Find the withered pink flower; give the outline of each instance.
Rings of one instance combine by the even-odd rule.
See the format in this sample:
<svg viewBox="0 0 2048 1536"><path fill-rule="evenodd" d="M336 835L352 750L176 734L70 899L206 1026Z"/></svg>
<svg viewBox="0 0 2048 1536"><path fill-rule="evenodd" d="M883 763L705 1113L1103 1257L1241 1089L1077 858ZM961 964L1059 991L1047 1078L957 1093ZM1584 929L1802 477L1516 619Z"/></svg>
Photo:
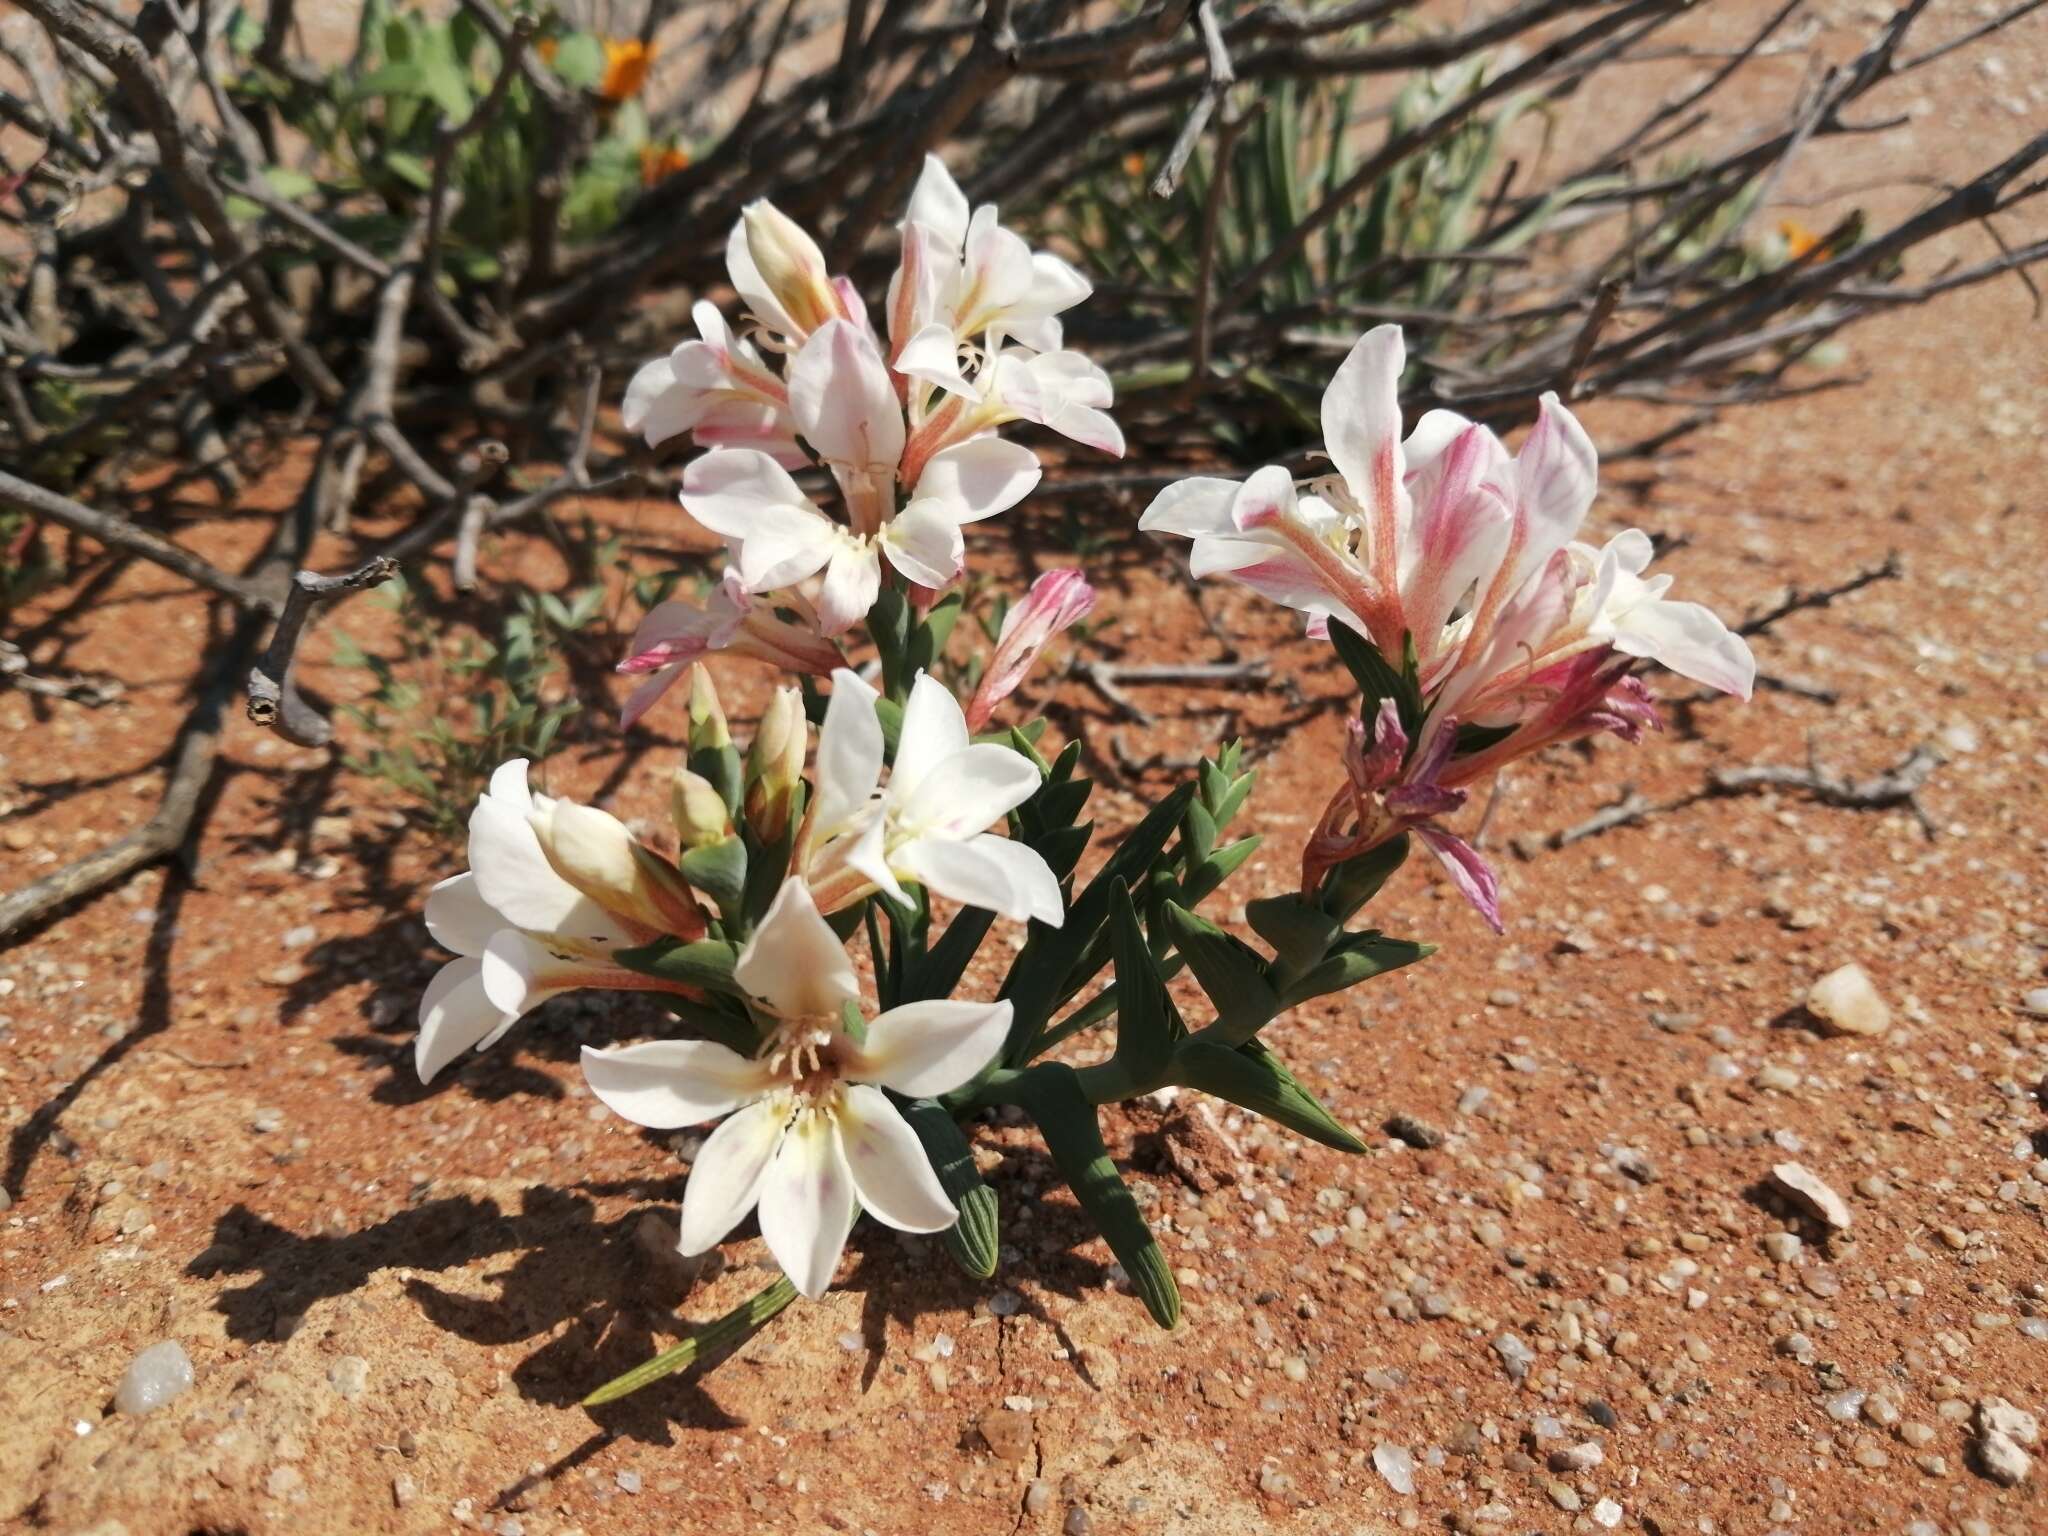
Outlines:
<svg viewBox="0 0 2048 1536"><path fill-rule="evenodd" d="M1468 842L1438 825L1436 819L1462 807L1469 792L1442 782L1455 736L1455 721L1409 759L1410 740L1394 700L1382 700L1369 737L1363 720L1349 720L1344 757L1346 780L1329 803L1310 838L1303 854L1303 892L1312 895L1330 869L1411 831L1436 856L1452 880L1497 934L1503 930L1499 912L1497 879L1487 862Z"/></svg>

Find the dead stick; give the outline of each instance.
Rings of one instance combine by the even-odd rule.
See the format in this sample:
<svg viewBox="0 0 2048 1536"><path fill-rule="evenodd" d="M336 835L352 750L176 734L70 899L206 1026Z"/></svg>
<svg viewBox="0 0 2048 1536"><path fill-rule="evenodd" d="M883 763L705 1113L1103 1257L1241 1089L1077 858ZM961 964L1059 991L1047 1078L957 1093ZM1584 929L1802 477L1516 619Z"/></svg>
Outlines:
<svg viewBox="0 0 2048 1536"><path fill-rule="evenodd" d="M296 690L291 675L301 633L314 608L339 595L383 583L397 572L397 562L379 555L353 571L331 576L301 569L295 576L285 606L267 648L247 675L247 716L258 724L274 728L288 740L305 747L324 747L332 738L331 722L311 707Z"/></svg>

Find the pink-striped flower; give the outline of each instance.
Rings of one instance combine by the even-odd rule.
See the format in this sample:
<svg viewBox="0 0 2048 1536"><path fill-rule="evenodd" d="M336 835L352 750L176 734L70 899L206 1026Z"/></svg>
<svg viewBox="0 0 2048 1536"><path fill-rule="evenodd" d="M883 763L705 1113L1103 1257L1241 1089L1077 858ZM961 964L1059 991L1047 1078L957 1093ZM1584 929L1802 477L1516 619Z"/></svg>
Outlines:
<svg viewBox="0 0 2048 1536"><path fill-rule="evenodd" d="M996 707L1021 684L1050 640L1086 617L1094 609L1095 591L1078 569L1064 568L1045 572L1036 579L1024 600L1013 606L1006 615L993 654L965 714L969 730L978 733L985 728Z"/></svg>
<svg viewBox="0 0 2048 1536"><path fill-rule="evenodd" d="M724 579L700 605L674 598L651 609L635 631L631 653L615 667L623 675L646 675L646 681L633 691L622 711L621 728L629 728L680 679L686 668L709 653L726 650L798 674L827 675L845 662L839 646L819 633L817 617L808 600L792 589L760 602L746 590L735 570L728 570ZM783 619L772 610L780 605L798 614L801 623Z"/></svg>

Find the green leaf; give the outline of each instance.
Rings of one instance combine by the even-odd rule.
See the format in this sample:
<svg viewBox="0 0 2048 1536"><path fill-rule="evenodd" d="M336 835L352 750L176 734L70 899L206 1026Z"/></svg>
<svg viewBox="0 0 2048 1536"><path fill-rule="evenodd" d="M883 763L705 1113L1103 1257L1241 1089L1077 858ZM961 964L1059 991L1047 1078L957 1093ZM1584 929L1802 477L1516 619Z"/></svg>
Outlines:
<svg viewBox="0 0 2048 1536"><path fill-rule="evenodd" d="M586 89L595 89L602 79L605 66L604 50L598 39L590 34L578 32L560 38L552 62L553 71L567 83Z"/></svg>
<svg viewBox="0 0 2048 1536"><path fill-rule="evenodd" d="M684 851L678 862L681 872L690 885L711 898L723 914L737 910L742 901L748 868L748 858L743 840L736 836L728 836L720 841Z"/></svg>
<svg viewBox="0 0 2048 1536"><path fill-rule="evenodd" d="M1182 894L1186 904L1193 906L1213 892L1257 850L1263 840L1259 835L1251 835L1217 849L1188 874L1182 885Z"/></svg>
<svg viewBox="0 0 2048 1536"><path fill-rule="evenodd" d="M997 1265L999 1246L999 1215L996 1194L985 1182L976 1167L969 1145L952 1116L937 1101L927 1098L905 1104L903 1113L917 1134L943 1190L960 1211L960 1220L941 1235L948 1251L966 1273L982 1280L993 1276Z"/></svg>
<svg viewBox="0 0 2048 1536"><path fill-rule="evenodd" d="M734 946L721 940L703 939L686 943L672 938L644 946L614 951L614 957L624 966L639 973L718 992L739 995L740 990L732 974L737 956Z"/></svg>
<svg viewBox="0 0 2048 1536"><path fill-rule="evenodd" d="M1207 1031L1183 1043L1175 1052L1173 1067L1178 1084L1207 1093L1270 1119L1324 1145L1352 1153L1363 1153L1367 1146L1336 1120L1270 1051L1256 1041L1233 1047L1207 1039Z"/></svg>
<svg viewBox="0 0 2048 1536"><path fill-rule="evenodd" d="M1283 990L1282 1004L1287 1008L1314 997L1348 989L1374 977L1419 961L1434 952L1434 946L1407 940L1394 939L1375 932L1344 935L1325 959Z"/></svg>
<svg viewBox="0 0 2048 1536"><path fill-rule="evenodd" d="M1118 1007L1117 1042L1111 1064L1130 1081L1132 1094L1147 1092L1161 1083L1175 1042L1184 1035L1160 978L1127 888L1120 881L1110 894L1110 925Z"/></svg>
<svg viewBox="0 0 2048 1536"><path fill-rule="evenodd" d="M1108 956L1089 967L1084 961L1108 917L1113 888L1145 878L1179 824L1196 787L1192 782L1180 785L1157 804L1127 836L1070 907L1062 927L1053 929L1033 921L1026 944L1009 971L999 996L1012 1002L1015 1012L1002 1060L1014 1066L1029 1059L1033 1039L1058 1005L1085 985Z"/></svg>
<svg viewBox="0 0 2048 1536"><path fill-rule="evenodd" d="M1321 960L1343 929L1340 921L1293 893L1258 899L1245 904L1246 919L1255 932L1273 948L1282 974L1298 974Z"/></svg>
<svg viewBox="0 0 2048 1536"><path fill-rule="evenodd" d="M1182 956L1218 1013L1214 1030L1234 1044L1249 1040L1280 1012L1280 999L1269 982L1263 961L1245 944L1171 900L1164 907L1165 922Z"/></svg>
<svg viewBox="0 0 2048 1536"><path fill-rule="evenodd" d="M1181 1316L1181 1301L1171 1268L1102 1140L1094 1106L1088 1101L1075 1070L1061 1062L1045 1062L1028 1069L1011 1086L1012 1097L1038 1124L1054 1163L1102 1234L1155 1322L1168 1329L1177 1326Z"/></svg>
<svg viewBox="0 0 2048 1536"><path fill-rule="evenodd" d="M1415 679L1392 667L1374 643L1343 622L1332 622L1328 633L1335 649L1365 696L1362 717L1370 728L1381 699L1394 699L1402 725L1412 744L1418 735L1424 716L1424 705Z"/></svg>
<svg viewBox="0 0 2048 1536"><path fill-rule="evenodd" d="M421 157L405 151L391 150L386 153L383 160L384 168L400 180L423 192L430 190L432 182L431 166Z"/></svg>
<svg viewBox="0 0 2048 1536"><path fill-rule="evenodd" d="M1326 876L1320 899L1322 908L1341 925L1375 896L1405 860L1410 850L1410 837L1404 834L1339 865Z"/></svg>
<svg viewBox="0 0 2048 1536"><path fill-rule="evenodd" d="M950 997L993 923L995 914L987 909L969 907L959 910L937 942L918 960L911 964L901 986L899 1003Z"/></svg>
<svg viewBox="0 0 2048 1536"><path fill-rule="evenodd" d="M595 1407L620 1399L723 1348L743 1342L796 1299L798 1291L785 1275L688 1339L596 1389L581 1401L584 1407Z"/></svg>

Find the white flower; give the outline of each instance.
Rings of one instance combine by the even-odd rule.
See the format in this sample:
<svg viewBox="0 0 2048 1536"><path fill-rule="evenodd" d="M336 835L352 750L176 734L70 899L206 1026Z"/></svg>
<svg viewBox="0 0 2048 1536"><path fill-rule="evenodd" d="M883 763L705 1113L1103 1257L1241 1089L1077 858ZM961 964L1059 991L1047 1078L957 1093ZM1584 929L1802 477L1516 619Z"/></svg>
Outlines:
<svg viewBox="0 0 2048 1536"><path fill-rule="evenodd" d="M866 616L879 591L882 556L912 581L937 588L958 577L965 559L962 525L997 514L1021 501L1039 481L1040 467L1028 449L993 438L980 438L945 450L928 461L904 509L871 532L856 531L832 519L808 498L787 471L765 454L736 449L716 450L692 462L685 471L681 503L701 525L725 539L745 591L761 594L824 574L816 605L821 633L837 636Z"/></svg>
<svg viewBox="0 0 2048 1536"><path fill-rule="evenodd" d="M1051 253L1033 252L1022 238L1000 226L994 204L973 209L938 157L928 154L907 210L904 231L904 260L890 295L891 336L904 351L915 342L950 352L961 344L979 341L982 352L993 355L1007 338L1039 352L1057 351L1062 341L1057 315L1086 299L1093 292L1087 280L1069 264Z"/></svg>
<svg viewBox="0 0 2048 1536"><path fill-rule="evenodd" d="M640 945L666 934L692 938L704 932L704 918L672 869L664 880L661 862L606 813L529 791L525 759L513 759L497 769L470 819L468 872L441 881L430 893L424 917L431 937L457 956L431 979L420 1001L414 1063L426 1082L466 1050L493 1045L524 1014L554 995L582 987L679 992L688 989L625 969L611 958L612 949Z"/></svg>
<svg viewBox="0 0 2048 1536"><path fill-rule="evenodd" d="M773 1026L760 1052L750 1059L711 1041L657 1041L608 1051L585 1048L581 1062L591 1090L609 1107L638 1125L669 1130L727 1115L706 1141L692 1166L682 1206L680 1249L686 1256L705 1252L755 1209L770 1253L803 1294L816 1299L830 1284L858 1207L899 1231L932 1232L951 1227L958 1217L911 1128L882 1088L913 1098L943 1094L969 1081L1000 1047L1012 1018L1009 1002L924 1001L888 1010L868 1024L864 1042L838 1026L844 1007L860 998L855 970L800 877L788 878L735 967L735 977Z"/></svg>
<svg viewBox="0 0 2048 1536"><path fill-rule="evenodd" d="M984 830L1034 795L1042 780L1034 763L1006 746L971 742L961 707L941 683L921 673L910 691L889 783L881 785L884 743L873 691L849 670L838 671L820 735L805 868L833 911L873 888L906 902L903 881L918 883L937 895L1017 920L1034 919L1057 928L1065 914L1057 879L1043 857L1025 844Z"/></svg>
<svg viewBox="0 0 2048 1536"><path fill-rule="evenodd" d="M747 447L767 453L789 467L801 467L809 461L795 439L795 426L784 382L767 368L755 346L731 334L716 305L701 300L691 310L702 339L682 342L667 356L642 365L627 386L621 409L625 429L642 435L650 448L688 431L700 447Z"/></svg>

